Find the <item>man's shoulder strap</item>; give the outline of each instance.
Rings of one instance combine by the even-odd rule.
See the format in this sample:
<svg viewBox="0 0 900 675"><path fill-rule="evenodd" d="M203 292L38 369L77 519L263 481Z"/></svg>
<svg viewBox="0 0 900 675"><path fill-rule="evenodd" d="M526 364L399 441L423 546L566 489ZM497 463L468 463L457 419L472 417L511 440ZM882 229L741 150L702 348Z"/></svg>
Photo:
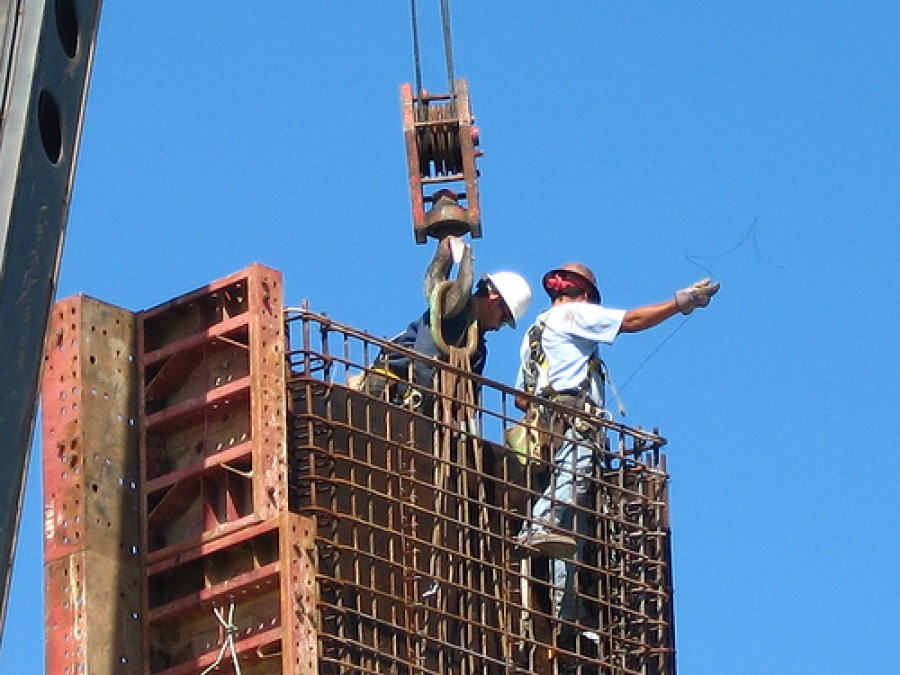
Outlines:
<svg viewBox="0 0 900 675"><path fill-rule="evenodd" d="M525 391L532 394L536 391L540 378L541 370L546 367L546 356L543 349L542 342L542 337L545 326L544 321L538 320L529 329L527 333L528 345L528 357L526 362L523 366L523 382Z"/></svg>

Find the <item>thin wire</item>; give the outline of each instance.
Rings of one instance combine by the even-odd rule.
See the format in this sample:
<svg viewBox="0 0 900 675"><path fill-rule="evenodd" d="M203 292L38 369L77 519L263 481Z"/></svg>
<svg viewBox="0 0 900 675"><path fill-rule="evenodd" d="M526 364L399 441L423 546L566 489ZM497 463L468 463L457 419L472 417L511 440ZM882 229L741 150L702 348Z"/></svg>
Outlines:
<svg viewBox="0 0 900 675"><path fill-rule="evenodd" d="M759 248L757 233L758 218L754 218L750 226L739 242L724 252L712 255L706 255L686 254L685 258L705 272L710 277L714 276L712 271L707 267L699 262L699 260L714 260L726 257L733 253L742 247L752 235L753 237L753 247L757 258L767 265L772 265L762 254ZM775 265L776 268L783 269L782 265Z"/></svg>
<svg viewBox="0 0 900 675"><path fill-rule="evenodd" d="M220 465L227 470L232 472L244 478L248 479L252 478L254 474L253 470L241 470L231 466L224 462Z"/></svg>
<svg viewBox="0 0 900 675"><path fill-rule="evenodd" d="M235 675L241 675L241 670L234 642L234 637L239 630L233 621L234 617L235 605L232 597L229 602L228 617L226 621L223 608L221 612L218 608L214 607L213 612L224 631L224 638L216 659L209 667L202 671L201 675L206 675L220 666L223 660L226 650L230 652L235 673Z"/></svg>
<svg viewBox="0 0 900 675"><path fill-rule="evenodd" d="M703 255L685 254L686 259L700 268L711 276L713 275L711 270L698 262L697 259L710 260L721 258L729 255L740 248L747 240L754 231L757 223L757 219L754 220L750 227L738 243L729 249L721 253L707 256Z"/></svg>
<svg viewBox="0 0 900 675"><path fill-rule="evenodd" d="M763 257L759 250L755 233L759 219L754 218L753 222L740 240L733 246L722 253L706 256L702 255L686 254L685 258L708 274L711 277L715 276L711 270L697 260L711 260L723 258L733 253L742 247L753 234L754 250L758 258L768 264L767 260ZM692 316L688 315L641 363L631 375L618 392L624 391L627 386L647 363L685 324Z"/></svg>
<svg viewBox="0 0 900 675"><path fill-rule="evenodd" d="M625 383L619 390L620 393L625 390L629 384L634 378L649 361L687 322L691 317L691 315L687 315L675 328L638 366Z"/></svg>

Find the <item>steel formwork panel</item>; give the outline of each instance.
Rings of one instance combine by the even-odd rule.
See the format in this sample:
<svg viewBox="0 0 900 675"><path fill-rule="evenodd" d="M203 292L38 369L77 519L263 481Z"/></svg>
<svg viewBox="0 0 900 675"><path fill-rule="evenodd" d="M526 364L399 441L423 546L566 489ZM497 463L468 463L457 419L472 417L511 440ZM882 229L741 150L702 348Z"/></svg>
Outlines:
<svg viewBox="0 0 900 675"><path fill-rule="evenodd" d="M285 343L280 272L255 264L246 269L138 315L139 425L141 442L141 488L146 598L144 646L147 673L194 675L224 666L237 657L244 675L272 673L278 662L283 673L314 673L316 634L307 608L315 606L314 522L287 511Z"/></svg>
<svg viewBox="0 0 900 675"><path fill-rule="evenodd" d="M181 547L209 539L233 527L275 516L284 508L286 484L284 405L284 332L281 314L281 274L256 264L245 270L139 314L138 353L141 380L140 425L142 439L141 472L147 523L145 551L154 561Z"/></svg>
<svg viewBox="0 0 900 675"><path fill-rule="evenodd" d="M57 674L91 672L140 673L140 627L141 623L136 410L134 352L134 314L85 296L76 296L57 303L52 312L46 350L42 391L45 589L46 599L46 672Z"/></svg>

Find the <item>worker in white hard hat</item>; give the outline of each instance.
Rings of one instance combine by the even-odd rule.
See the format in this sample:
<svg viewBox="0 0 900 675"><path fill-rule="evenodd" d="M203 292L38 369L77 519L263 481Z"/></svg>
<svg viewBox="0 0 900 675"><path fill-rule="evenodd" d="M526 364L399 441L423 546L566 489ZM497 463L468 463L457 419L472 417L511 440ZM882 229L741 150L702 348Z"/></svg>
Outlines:
<svg viewBox="0 0 900 675"><path fill-rule="evenodd" d="M428 310L409 324L405 331L391 340L395 343L410 348L429 357L447 360L446 347L461 347L468 344L471 373L481 374L485 366L487 354L486 333L498 330L505 325L514 327L528 309L532 295L528 282L519 274L508 270L483 275L472 290L468 283L469 277L464 274L456 285L464 284L466 290L457 292L458 300L451 300L441 305L442 312L436 315L433 299ZM432 390L434 370L431 364L423 360L409 359L404 353L381 353L375 363L378 377L369 377L366 388L369 393L381 396L385 386L399 381L415 383L425 390ZM438 277L446 274L448 268L439 262L460 239L448 237L441 242L429 272L438 269ZM454 260L461 261L461 270L471 266L471 254L466 244L463 256L455 255ZM433 281L426 276L426 295L433 297ZM394 393L402 395L409 389L396 385ZM439 324L436 329L432 325L435 316L439 316ZM452 288L447 295L455 293Z"/></svg>
<svg viewBox="0 0 900 675"><path fill-rule="evenodd" d="M603 307L594 273L582 263L569 263L545 273L542 284L551 301L551 306L539 315L523 339L520 368L516 383L517 389L552 400L574 409L571 416L563 415L554 428L562 429L562 438L551 447L553 470L549 486L533 505L531 518L522 529L518 539L526 554L554 557L554 606L559 617L575 623L581 611L572 587L574 564L566 562L577 554L579 542L573 534L580 527L573 519L575 501L587 492L594 461L601 461L607 448L605 432L595 425L586 424L574 411L585 410L604 415L604 369L599 354L599 344L611 344L620 333L635 333L651 328L679 314L690 314L694 309L706 307L719 289L719 284L705 279L677 292L669 300L628 310ZM529 398L518 397L516 403L522 409L528 409Z"/></svg>

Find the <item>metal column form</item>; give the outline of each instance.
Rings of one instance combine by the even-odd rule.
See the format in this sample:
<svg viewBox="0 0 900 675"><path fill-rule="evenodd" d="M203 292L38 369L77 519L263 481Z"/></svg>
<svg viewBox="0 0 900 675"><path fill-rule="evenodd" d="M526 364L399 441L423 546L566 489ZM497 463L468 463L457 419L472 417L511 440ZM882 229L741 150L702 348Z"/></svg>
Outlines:
<svg viewBox="0 0 900 675"><path fill-rule="evenodd" d="M100 12L100 0L8 0L0 5L0 124L0 326L16 329L0 331L0 380L4 389L0 402L0 461L5 469L0 474L0 635L5 614L6 598L33 427L45 331L54 294L73 181Z"/></svg>
<svg viewBox="0 0 900 675"><path fill-rule="evenodd" d="M314 521L288 512L287 495L285 351L281 273L258 264L138 315L138 342L141 515L143 526L142 559L145 566L144 648L150 674L195 675L216 667L231 668L231 659L238 658L243 675L316 672L316 634L312 618L315 605Z"/></svg>
<svg viewBox="0 0 900 675"><path fill-rule="evenodd" d="M52 312L43 374L42 403L46 625L46 673L94 673L141 674L141 626L138 477L134 345L134 314L80 294L57 303Z"/></svg>

